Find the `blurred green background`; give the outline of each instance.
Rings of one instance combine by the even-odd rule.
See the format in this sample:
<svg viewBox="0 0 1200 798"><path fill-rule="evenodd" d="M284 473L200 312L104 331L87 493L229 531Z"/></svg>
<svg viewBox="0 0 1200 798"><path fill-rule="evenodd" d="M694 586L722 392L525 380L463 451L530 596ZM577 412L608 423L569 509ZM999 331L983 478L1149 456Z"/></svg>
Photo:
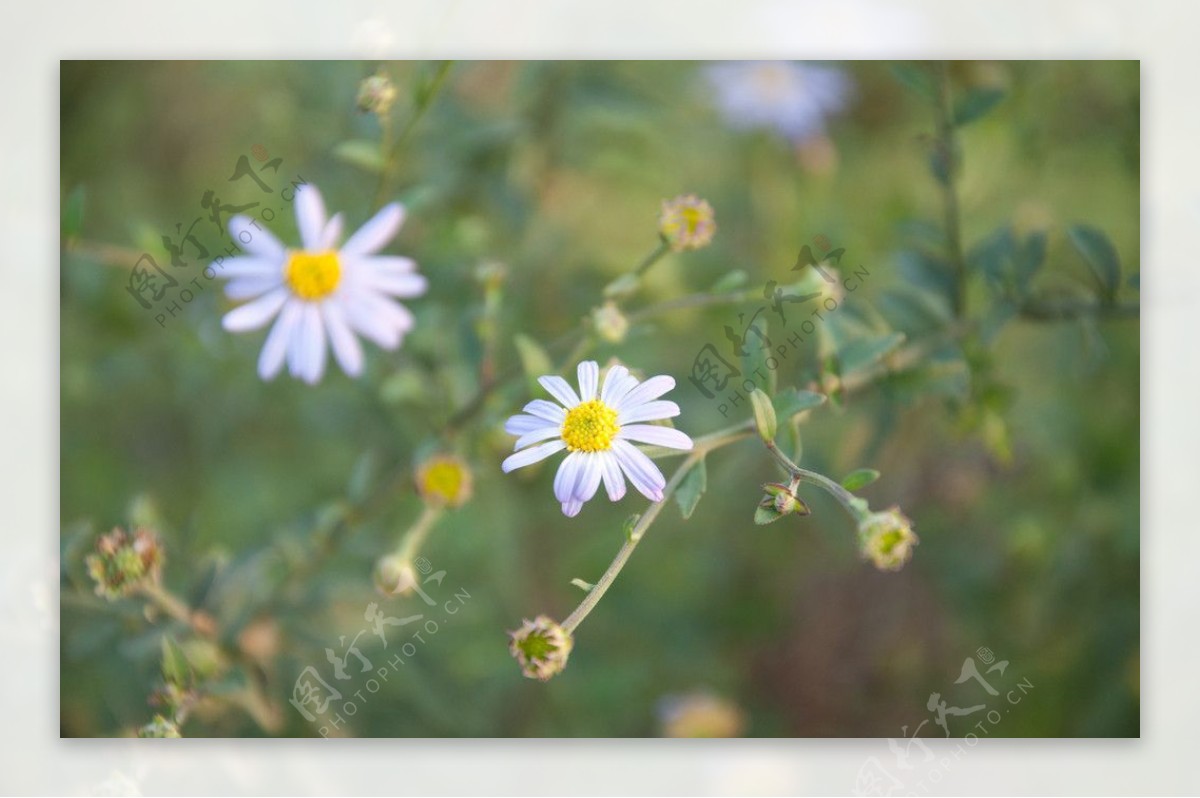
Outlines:
<svg viewBox="0 0 1200 798"><path fill-rule="evenodd" d="M800 147L769 131L736 131L722 121L699 63L458 63L401 150L390 193L409 204L409 220L389 251L415 257L432 288L410 306L419 325L397 353L367 346L367 375L355 382L333 367L316 388L283 376L264 385L254 371L264 334L228 335L219 320L231 306L214 281L161 325L125 291L130 267L143 251L169 269L160 238L206 214L200 200L212 188L226 203L271 202L280 209L270 229L294 242L295 224L276 191L297 176L316 184L352 230L371 215L379 178L359 141L378 141L379 120L354 110L358 85L377 63L62 63L61 169L65 239L61 279L62 735L128 735L153 715L146 699L160 681L161 621L150 623L136 600L107 603L94 595L82 563L98 533L137 521L154 523L166 543L165 585L214 617L221 639L255 661L222 675L220 689L234 694L256 679L277 712L269 729L221 700L202 704L183 727L184 735L315 735L320 730L286 702L307 665L333 682L324 649L355 637L370 601L394 617L423 611L420 597L382 598L372 587L371 568L421 512L410 468L440 446L434 432L475 394L482 354L480 265L507 267L494 347L500 371L518 366L514 333L548 344L579 325L607 285L654 248L660 200L693 191L715 207L719 232L710 248L672 256L655 268L630 308L706 290L732 270L745 270L749 287L790 280L799 247L824 233L871 275L845 303L846 319L870 317L905 280L905 253L941 219L940 193L925 161L934 113L882 63L844 64L855 94L821 139ZM882 574L858 558L851 521L825 496L812 492L813 515L758 528L751 522L761 483L779 476L759 444L747 440L708 458L708 492L690 521L668 506L610 592L579 630L568 669L546 685L524 679L508 653L505 631L540 612L562 619L583 596L570 579L596 580L622 542L621 522L646 506L641 497L590 502L576 519L563 518L551 490L553 466L502 476L503 419L534 396L520 379L495 395L455 445L475 469L475 498L442 520L421 553L447 577L432 596L471 596L391 678L360 700L336 733L363 736L645 736L663 733L672 696L718 695L741 733L754 736L899 736L927 719L930 692L962 708L988 698L972 683L956 684L963 661L984 646L1010 665L987 679L1008 688L1025 678L1035 688L990 730L991 736L1136 736L1139 732L1139 326L1135 319L1007 323L988 345L956 352L968 375L986 361L989 399L937 379L899 375L835 408L821 407L803 427L804 465L837 477L863 465L884 475L863 493L877 509L899 504L922 540L905 570ZM955 87L1003 86L1004 102L961 132L963 234L969 248L1004 224L1049 235L1046 262L1034 286L1085 284L1088 270L1063 231L1081 221L1106 231L1128 276L1139 260L1139 74L1136 62L954 63ZM678 427L696 437L730 422L686 380L693 358L754 303L666 314L593 354L677 378ZM386 63L400 90L395 127L404 127L411 85L428 85L436 64ZM282 164L261 174L276 195L229 175L257 145ZM780 386L806 384L818 366L815 350L780 368ZM359 643L376 668L395 655L368 631ZM989 289L973 278L969 303L984 317ZM207 217L195 230L211 251L222 238ZM982 715L949 721L958 737Z"/></svg>

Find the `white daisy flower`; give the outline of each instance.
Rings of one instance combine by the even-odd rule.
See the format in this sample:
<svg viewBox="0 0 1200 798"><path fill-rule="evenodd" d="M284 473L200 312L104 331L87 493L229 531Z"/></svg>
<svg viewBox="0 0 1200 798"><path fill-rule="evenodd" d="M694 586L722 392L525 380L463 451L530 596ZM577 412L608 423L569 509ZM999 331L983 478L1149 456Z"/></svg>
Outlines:
<svg viewBox="0 0 1200 798"><path fill-rule="evenodd" d="M560 466L554 481L554 492L566 516L577 516L584 503L593 497L602 480L611 501L619 501L626 491L625 477L649 500L662 502L665 480L659 468L633 442L684 450L692 450L693 442L686 434L674 428L638 423L672 418L681 412L675 402L657 399L676 386L671 376L656 376L640 383L620 364L610 368L601 387L597 362L587 360L578 365L579 394L560 376L542 376L538 381L561 405L538 398L524 407L525 413L510 417L504 427L508 433L519 436L512 454L502 463L504 473L538 462L564 449L570 451Z"/></svg>
<svg viewBox="0 0 1200 798"><path fill-rule="evenodd" d="M327 218L323 200L316 187L306 184L297 190L294 201L302 248L287 249L273 234L246 216L235 216L228 222L231 236L248 254L212 264L215 271L229 280L224 291L233 300L251 300L223 316L223 326L232 333L260 329L275 319L259 357L258 374L267 381L279 373L286 359L290 374L314 385L324 374L327 341L343 371L356 378L364 369L359 334L387 350L396 349L415 322L410 311L393 299L421 296L427 289L427 280L415 272L416 264L411 258L377 254L396 234L404 219L404 208L396 202L383 208L339 247L343 225L342 214Z"/></svg>

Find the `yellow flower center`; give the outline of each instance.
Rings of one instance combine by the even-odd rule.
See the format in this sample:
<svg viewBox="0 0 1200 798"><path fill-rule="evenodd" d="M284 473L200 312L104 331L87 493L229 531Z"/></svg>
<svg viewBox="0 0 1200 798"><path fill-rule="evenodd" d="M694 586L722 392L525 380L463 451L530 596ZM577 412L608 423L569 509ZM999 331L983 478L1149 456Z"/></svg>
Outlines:
<svg viewBox="0 0 1200 798"><path fill-rule="evenodd" d="M284 271L286 280L294 293L305 300L319 300L331 294L338 286L341 276L341 268L336 252L330 251L315 253L300 251L291 252Z"/></svg>
<svg viewBox="0 0 1200 798"><path fill-rule="evenodd" d="M570 451L579 451L592 452L608 450L619 429L617 422L617 412L600 401L595 399L580 404L568 411L562 426L562 438Z"/></svg>
<svg viewBox="0 0 1200 798"><path fill-rule="evenodd" d="M698 226L706 220L707 215L703 209L698 207L687 207L682 210L681 214L686 230L690 234L696 232Z"/></svg>
<svg viewBox="0 0 1200 798"><path fill-rule="evenodd" d="M471 474L466 464L453 456L436 456L424 464L418 471L417 482L420 493L427 500L453 507L461 506L470 498L473 487Z"/></svg>

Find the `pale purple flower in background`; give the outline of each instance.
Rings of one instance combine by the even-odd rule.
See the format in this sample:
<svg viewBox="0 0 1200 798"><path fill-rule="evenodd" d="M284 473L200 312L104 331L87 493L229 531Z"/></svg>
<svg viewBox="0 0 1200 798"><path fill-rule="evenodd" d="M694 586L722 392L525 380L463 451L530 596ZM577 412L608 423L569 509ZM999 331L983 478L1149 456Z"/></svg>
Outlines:
<svg viewBox="0 0 1200 798"><path fill-rule="evenodd" d="M824 134L827 118L847 108L853 92L853 83L844 71L835 67L790 61L756 61L752 62L723 62L706 67L705 75L714 93L715 104L728 123L736 129L772 129L794 143L800 143Z"/></svg>

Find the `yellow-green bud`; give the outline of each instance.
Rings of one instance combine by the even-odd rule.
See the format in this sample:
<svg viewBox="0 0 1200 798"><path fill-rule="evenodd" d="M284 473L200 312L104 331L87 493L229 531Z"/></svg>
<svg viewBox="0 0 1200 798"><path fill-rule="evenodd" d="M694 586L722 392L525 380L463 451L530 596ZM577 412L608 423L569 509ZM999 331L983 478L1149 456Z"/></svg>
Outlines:
<svg viewBox="0 0 1200 798"><path fill-rule="evenodd" d="M521 628L510 633L510 651L520 665L525 676L542 681L547 681L566 667L568 657L573 645L573 637L549 616L541 615L532 620L525 619Z"/></svg>
<svg viewBox="0 0 1200 798"><path fill-rule="evenodd" d="M357 107L362 112L383 116L387 114L397 97L398 93L395 86L387 75L381 72L364 79L360 84L357 99Z"/></svg>
<svg viewBox="0 0 1200 798"><path fill-rule="evenodd" d="M911 557L913 548L919 541L912 529L912 522L901 513L896 506L888 510L867 515L860 522L858 530L859 541L864 558L870 559L878 569L889 571L899 570Z"/></svg>
<svg viewBox="0 0 1200 798"><path fill-rule="evenodd" d="M378 559L374 571L374 581L377 589L386 596L407 595L413 592L418 583L418 576L411 562L405 558L395 554L391 554Z"/></svg>
<svg viewBox="0 0 1200 798"><path fill-rule="evenodd" d="M473 492L473 475L467 464L456 456L443 454L433 456L422 463L416 474L416 485L418 492L427 503L437 506L452 508L460 507L469 500Z"/></svg>
<svg viewBox="0 0 1200 798"><path fill-rule="evenodd" d="M99 538L96 545L96 553L88 556L85 560L88 572L95 582L97 594L111 600L129 595L141 585L158 581L163 560L163 550L156 534L149 529L139 528L131 535L119 528L114 528L111 532Z"/></svg>
<svg viewBox="0 0 1200 798"><path fill-rule="evenodd" d="M592 323L598 335L605 340L612 343L620 343L625 337L629 328L628 320L613 301L609 301L594 309L592 315Z"/></svg>
<svg viewBox="0 0 1200 798"><path fill-rule="evenodd" d="M167 719L160 714L156 714L151 722L141 727L138 731L138 738L179 738L182 736L177 724Z"/></svg>

